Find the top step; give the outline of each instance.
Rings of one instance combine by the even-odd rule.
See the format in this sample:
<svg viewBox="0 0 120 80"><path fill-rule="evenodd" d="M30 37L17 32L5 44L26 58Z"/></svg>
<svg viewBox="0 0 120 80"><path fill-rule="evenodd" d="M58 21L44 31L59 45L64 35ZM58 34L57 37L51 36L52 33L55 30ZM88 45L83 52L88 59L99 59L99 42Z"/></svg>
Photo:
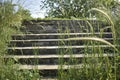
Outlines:
<svg viewBox="0 0 120 80"><path fill-rule="evenodd" d="M12 39L15 40L22 40L35 39L53 39L64 38L77 37L87 37L91 36L94 37L92 36L97 37L95 36L102 38L107 38L105 37L110 38L112 38L112 33L110 32L105 32L103 33L97 32L95 33L47 33L41 34L43 33L39 34L16 34L12 35Z"/></svg>
<svg viewBox="0 0 120 80"><path fill-rule="evenodd" d="M101 29L106 28L103 30L109 32L111 31L109 26L111 26L107 24L102 22L103 21L93 20L32 20L30 21L25 21L24 20L23 25L25 27L21 28L21 32L22 31L25 33L31 33L35 34L42 33L55 33L68 31L71 32L91 32L92 28L94 30L92 31L99 32L100 32Z"/></svg>

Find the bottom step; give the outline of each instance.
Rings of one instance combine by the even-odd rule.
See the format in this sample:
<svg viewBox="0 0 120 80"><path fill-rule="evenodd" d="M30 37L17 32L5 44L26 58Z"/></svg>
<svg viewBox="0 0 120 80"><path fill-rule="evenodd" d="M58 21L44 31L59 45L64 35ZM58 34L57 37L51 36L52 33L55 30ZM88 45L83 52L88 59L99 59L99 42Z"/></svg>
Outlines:
<svg viewBox="0 0 120 80"><path fill-rule="evenodd" d="M55 78L42 78L44 79L39 79L42 80L58 80Z"/></svg>
<svg viewBox="0 0 120 80"><path fill-rule="evenodd" d="M30 70L34 69L41 70L55 70L59 69L60 65L19 65L19 69L23 69ZM80 68L84 65L80 64L77 64L79 65L63 65L62 67L63 69L67 69L73 67Z"/></svg>

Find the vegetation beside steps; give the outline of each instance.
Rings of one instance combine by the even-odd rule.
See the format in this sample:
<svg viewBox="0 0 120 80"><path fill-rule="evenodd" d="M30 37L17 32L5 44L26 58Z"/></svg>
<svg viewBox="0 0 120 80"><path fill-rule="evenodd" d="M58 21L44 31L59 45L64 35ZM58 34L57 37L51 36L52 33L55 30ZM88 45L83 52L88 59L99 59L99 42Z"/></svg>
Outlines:
<svg viewBox="0 0 120 80"><path fill-rule="evenodd" d="M116 41L120 41L118 37L115 39L111 29L113 29L111 27L107 28L105 28L112 25L105 24L101 21L91 20L42 20L36 21L32 20L24 23L25 27L21 28L22 34L16 34L12 35L12 39L9 44L7 48L9 55L5 55L4 58L5 58L7 62L9 59L13 59L13 63L17 65L19 70L22 71L20 70L30 71L30 73L36 73L39 78L47 80L53 79L62 80L85 80L89 79L91 80L95 79L107 80L105 79L114 80L119 80L119 62L118 60L119 52L118 50L119 46ZM34 76L34 74L31 75Z"/></svg>

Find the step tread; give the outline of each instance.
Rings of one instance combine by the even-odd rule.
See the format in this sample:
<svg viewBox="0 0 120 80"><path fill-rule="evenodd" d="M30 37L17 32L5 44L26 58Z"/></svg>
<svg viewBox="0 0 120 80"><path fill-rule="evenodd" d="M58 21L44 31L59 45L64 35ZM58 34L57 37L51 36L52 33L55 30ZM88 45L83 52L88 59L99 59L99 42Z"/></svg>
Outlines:
<svg viewBox="0 0 120 80"><path fill-rule="evenodd" d="M60 65L19 65L19 69L24 69L29 70L33 69L44 70L55 70L59 69ZM79 64L77 65L62 65L63 70L64 69L67 69L71 67L81 68L83 65L84 64Z"/></svg>
<svg viewBox="0 0 120 80"><path fill-rule="evenodd" d="M90 46L82 45L80 46L44 46L40 47L42 46L32 47L9 47L6 49L11 49L15 50L16 49L20 50L27 49L55 49L68 48L83 48L90 47L88 48L97 47L112 47L108 45L102 45Z"/></svg>
<svg viewBox="0 0 120 80"><path fill-rule="evenodd" d="M113 34L110 32L106 32L102 33L99 32L95 33L51 33L47 34L49 33L46 33L42 34L44 33L40 34L13 34L13 36L39 36L46 35L44 36L50 35L48 36L53 35L53 36L56 35L82 35L95 34Z"/></svg>
<svg viewBox="0 0 120 80"><path fill-rule="evenodd" d="M7 58L15 58L19 59L24 58L26 59L31 58L57 58L61 57L66 58L74 57L77 58L88 57L92 57L93 55L94 54L85 54L87 55L81 54L74 54L72 55L5 55L2 57ZM112 57L113 56L112 52L111 54L95 54L94 56L97 57L101 57L99 56L103 57L102 56L104 57L109 56L110 57L111 56Z"/></svg>
<svg viewBox="0 0 120 80"><path fill-rule="evenodd" d="M56 78L41 78L43 79L39 79L42 80L59 80Z"/></svg>
<svg viewBox="0 0 120 80"><path fill-rule="evenodd" d="M44 42L51 41L49 42L56 41L64 41L69 39L32 39L30 40L12 40L9 42ZM101 39L108 40L115 40L112 38L103 38ZM116 38L119 40L120 38Z"/></svg>

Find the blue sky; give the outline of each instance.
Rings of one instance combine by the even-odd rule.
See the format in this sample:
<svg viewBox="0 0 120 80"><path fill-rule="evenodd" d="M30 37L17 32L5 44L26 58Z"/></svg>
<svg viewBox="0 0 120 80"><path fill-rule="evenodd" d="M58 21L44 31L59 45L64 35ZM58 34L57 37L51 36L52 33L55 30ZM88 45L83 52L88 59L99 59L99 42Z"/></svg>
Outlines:
<svg viewBox="0 0 120 80"><path fill-rule="evenodd" d="M41 17L39 18L44 18L45 14L46 15L45 11L46 12L45 8L44 10L40 10L40 6L42 3L40 2L45 0L13 0L14 2L18 2L17 1L26 9L27 9L31 12L31 16L35 18Z"/></svg>
<svg viewBox="0 0 120 80"><path fill-rule="evenodd" d="M25 0L24 6L25 4L24 8L27 9L29 9L31 13L31 16L35 18L39 17L44 18L46 10L45 12L45 8L44 10L40 10L40 6L42 3L40 2L44 0Z"/></svg>

